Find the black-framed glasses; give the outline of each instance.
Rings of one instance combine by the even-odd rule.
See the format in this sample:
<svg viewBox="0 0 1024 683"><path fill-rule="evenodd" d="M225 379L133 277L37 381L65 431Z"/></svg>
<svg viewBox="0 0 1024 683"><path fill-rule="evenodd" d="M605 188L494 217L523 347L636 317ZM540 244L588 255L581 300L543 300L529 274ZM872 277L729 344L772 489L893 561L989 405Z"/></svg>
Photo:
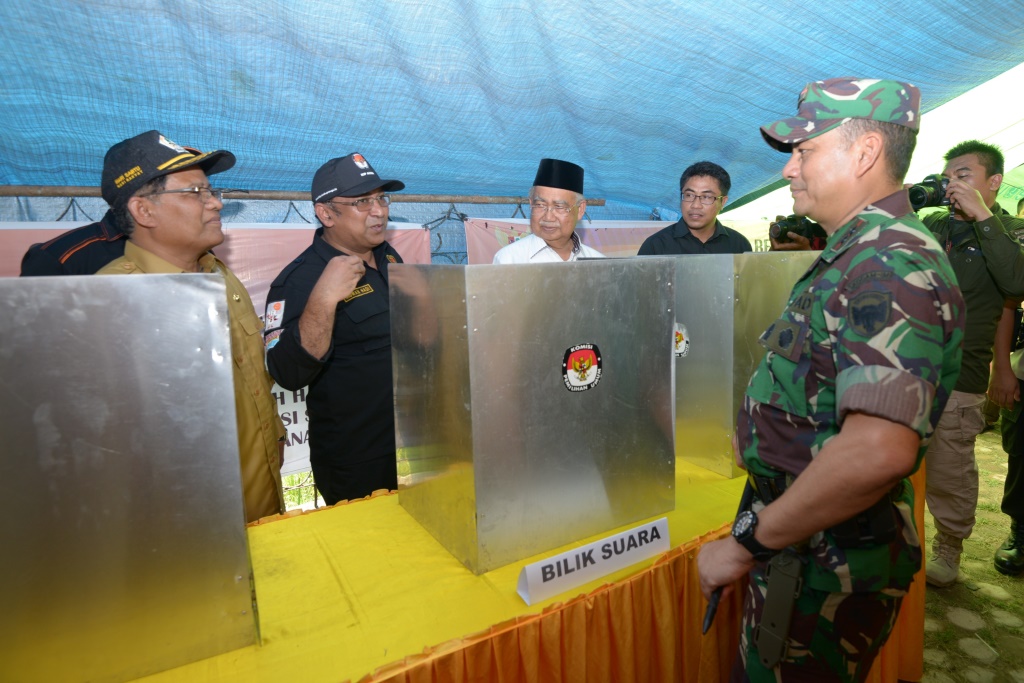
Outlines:
<svg viewBox="0 0 1024 683"><path fill-rule="evenodd" d="M364 212L370 211L373 205L377 204L383 208L387 208L391 202L391 196L386 194L360 198L352 202L337 202L334 200L328 201L327 204L333 207L335 204L355 207L357 211Z"/></svg>
<svg viewBox="0 0 1024 683"><path fill-rule="evenodd" d="M720 195L716 196L705 194L698 194L691 191L683 191L681 195L683 203L692 203L699 200L702 205L709 206L726 195Z"/></svg>
<svg viewBox="0 0 1024 683"><path fill-rule="evenodd" d="M530 203L531 210L540 214L546 214L549 210L560 216L566 216L572 210L579 206L582 202L582 200L571 205L561 204L562 203L549 204L535 200Z"/></svg>
<svg viewBox="0 0 1024 683"><path fill-rule="evenodd" d="M138 195L141 197L146 197L165 194L191 194L197 197L204 204L210 201L211 198L215 198L220 202L223 198L223 194L233 190L196 186L194 187L171 190L167 190L148 193L144 195Z"/></svg>

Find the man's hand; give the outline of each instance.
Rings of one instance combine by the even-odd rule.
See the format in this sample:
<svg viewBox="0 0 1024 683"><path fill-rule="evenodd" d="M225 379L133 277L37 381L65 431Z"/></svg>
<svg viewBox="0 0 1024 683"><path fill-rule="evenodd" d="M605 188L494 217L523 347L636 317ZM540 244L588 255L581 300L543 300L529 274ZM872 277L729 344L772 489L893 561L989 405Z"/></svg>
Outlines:
<svg viewBox="0 0 1024 683"><path fill-rule="evenodd" d="M697 561L701 591L706 599L710 599L712 592L719 587L723 587L723 598L732 591L732 583L750 571L755 562L751 554L731 537L703 544L698 554Z"/></svg>
<svg viewBox="0 0 1024 683"><path fill-rule="evenodd" d="M1019 386L1017 378L1007 365L1003 372L998 367L994 367L991 376L987 394L989 399L1001 408L1012 409L1014 401L1020 401Z"/></svg>
<svg viewBox="0 0 1024 683"><path fill-rule="evenodd" d="M790 240L789 242L778 242L770 235L771 251L799 251L811 249L809 238L803 236L790 230L787 234Z"/></svg>
<svg viewBox="0 0 1024 683"><path fill-rule="evenodd" d="M302 346L313 358L323 358L329 349L331 343L337 304L351 294L365 273L365 264L360 257L348 255L339 255L329 261L309 296L306 306L299 320L299 332Z"/></svg>
<svg viewBox="0 0 1024 683"><path fill-rule="evenodd" d="M975 222L983 221L993 215L985 203L979 191L965 182L951 177L945 195L950 199L951 207L968 220Z"/></svg>
<svg viewBox="0 0 1024 683"><path fill-rule="evenodd" d="M330 260L319 278L310 295L310 299L327 304L336 304L351 294L365 273L365 263L360 257L348 255L339 255Z"/></svg>

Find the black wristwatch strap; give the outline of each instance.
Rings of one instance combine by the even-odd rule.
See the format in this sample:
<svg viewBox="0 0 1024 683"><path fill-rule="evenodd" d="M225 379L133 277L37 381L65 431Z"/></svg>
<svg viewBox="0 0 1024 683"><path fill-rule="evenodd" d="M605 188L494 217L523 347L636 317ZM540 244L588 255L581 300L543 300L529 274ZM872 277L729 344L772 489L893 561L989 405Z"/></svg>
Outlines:
<svg viewBox="0 0 1024 683"><path fill-rule="evenodd" d="M756 513L750 510L745 510L738 515L733 525L732 534L733 538L750 552L756 561L765 561L774 556L779 551L768 548L756 540L755 536L758 520Z"/></svg>
<svg viewBox="0 0 1024 683"><path fill-rule="evenodd" d="M765 561L770 559L779 551L768 548L762 544L751 535L743 539L737 539L739 543L745 547L753 556L756 561Z"/></svg>

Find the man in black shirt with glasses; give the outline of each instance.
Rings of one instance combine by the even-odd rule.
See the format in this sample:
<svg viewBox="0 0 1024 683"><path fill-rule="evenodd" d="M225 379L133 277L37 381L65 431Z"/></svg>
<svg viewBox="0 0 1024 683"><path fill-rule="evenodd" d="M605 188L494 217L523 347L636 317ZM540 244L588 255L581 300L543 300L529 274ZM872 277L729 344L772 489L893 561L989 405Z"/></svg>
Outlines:
<svg viewBox="0 0 1024 683"><path fill-rule="evenodd" d="M681 205L682 220L648 237L640 247L637 255L712 254L731 254L751 252L752 248L748 240L738 232L723 225L716 219L728 199L731 182L729 175L724 168L712 162L702 161L689 166L680 177Z"/></svg>
<svg viewBox="0 0 1024 683"><path fill-rule="evenodd" d="M375 489L397 489L394 428L388 266L403 260L385 239L391 198L385 192L405 189L402 181L381 179L362 155L355 153L328 161L316 172L311 186L314 208L321 225L314 234L313 243L277 276L267 296L265 340L269 372L284 389L297 390L307 386L310 461L316 485L327 504L369 496Z"/></svg>

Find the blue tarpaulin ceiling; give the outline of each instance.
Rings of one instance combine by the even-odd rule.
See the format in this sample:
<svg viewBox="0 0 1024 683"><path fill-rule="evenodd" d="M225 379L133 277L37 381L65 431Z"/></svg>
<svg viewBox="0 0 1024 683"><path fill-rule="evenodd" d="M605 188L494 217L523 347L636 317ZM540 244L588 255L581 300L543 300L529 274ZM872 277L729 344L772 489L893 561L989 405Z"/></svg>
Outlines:
<svg viewBox="0 0 1024 683"><path fill-rule="evenodd" d="M113 142L155 127L180 144L233 150L240 162L221 182L241 189L308 190L313 171L328 158L360 150L383 175L402 179L415 194L519 195L530 186L538 159L549 155L585 166L587 194L625 205L678 208L678 174L691 162L707 158L722 163L732 174L734 200L776 181L784 158L762 142L757 126L795 111L797 93L808 80L844 75L903 78L921 87L926 112L1024 61L1024 4L1018 0L947 2L908 0L892 3L705 0L683 3L648 0L577 2L486 0L398 0L370 2L163 0L75 2L47 0L5 0L0 5L0 185L97 185L104 152ZM989 107L1021 106L1020 91Z"/></svg>

